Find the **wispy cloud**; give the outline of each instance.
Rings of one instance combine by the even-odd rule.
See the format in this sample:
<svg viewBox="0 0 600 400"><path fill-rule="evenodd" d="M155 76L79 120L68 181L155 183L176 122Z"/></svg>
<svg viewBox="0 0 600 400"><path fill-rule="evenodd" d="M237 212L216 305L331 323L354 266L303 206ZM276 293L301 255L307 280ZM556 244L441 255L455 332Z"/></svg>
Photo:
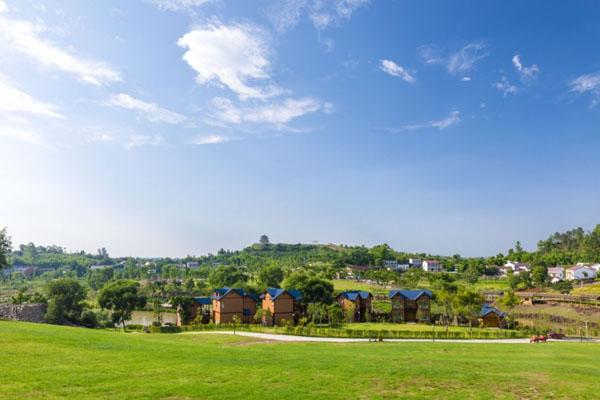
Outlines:
<svg viewBox="0 0 600 400"><path fill-rule="evenodd" d="M265 32L251 25L226 25L217 23L198 27L187 33L178 40L178 45L186 49L183 59L197 72L197 83L202 84L213 82L223 85L235 93L242 99L256 98L264 99L281 94L283 90L271 82L269 53L270 49L269 39ZM247 82L254 81L253 87Z"/></svg>
<svg viewBox="0 0 600 400"><path fill-rule="evenodd" d="M423 46L418 49L419 54L426 64L436 64L443 65L449 73L455 75L467 73L475 68L477 63L489 55L486 44L482 41L469 43L457 51L447 54L443 50L436 46Z"/></svg>
<svg viewBox="0 0 600 400"><path fill-rule="evenodd" d="M519 91L518 87L510 83L506 76L502 76L499 82L494 83L494 87L498 90L503 93L503 97L506 97L511 94L515 94Z"/></svg>
<svg viewBox="0 0 600 400"><path fill-rule="evenodd" d="M584 94L586 93L590 94L592 98L590 106L594 107L600 103L600 72L597 73L582 75L573 80L569 83L570 91L580 94Z"/></svg>
<svg viewBox="0 0 600 400"><path fill-rule="evenodd" d="M178 124L183 123L186 119L186 117L180 114L161 107L157 104L152 102L147 102L134 98L127 94L122 93L120 94L114 95L109 99L108 104L113 106L135 111L141 116L151 122L159 122L171 124Z"/></svg>
<svg viewBox="0 0 600 400"><path fill-rule="evenodd" d="M162 10L171 11L189 11L194 9L194 8L202 6L212 2L212 0L151 0L152 3Z"/></svg>
<svg viewBox="0 0 600 400"><path fill-rule="evenodd" d="M461 122L460 111L454 110L445 118L438 120L431 120L424 123L416 124L405 125L400 127L401 128L393 129L391 130L395 132L411 131L425 129L434 129L443 130L448 128Z"/></svg>
<svg viewBox="0 0 600 400"><path fill-rule="evenodd" d="M231 139L225 136L219 135L198 135L192 139L191 143L197 145L205 145L225 143L231 140Z"/></svg>
<svg viewBox="0 0 600 400"><path fill-rule="evenodd" d="M368 4L370 0L277 0L264 11L278 32L284 32L294 27L306 16L317 30L323 30L335 26L339 26L345 21L349 20L358 9Z"/></svg>
<svg viewBox="0 0 600 400"><path fill-rule="evenodd" d="M57 112L56 107L38 100L26 93L16 88L7 78L0 75L0 111L11 113L25 113L60 119L64 119L64 116Z"/></svg>
<svg viewBox="0 0 600 400"><path fill-rule="evenodd" d="M245 105L241 107L234 105L231 100L224 98L215 98L212 102L214 110L211 115L212 119L218 124L237 125L244 123L261 124L268 125L272 128L279 129L285 129L286 125L293 120L302 116L322 110L326 112L331 112L333 108L332 103L326 103L322 104L319 100L313 98L287 99L281 101L265 104Z"/></svg>
<svg viewBox="0 0 600 400"><path fill-rule="evenodd" d="M518 54L512 57L512 62L515 68L519 74L521 79L523 83L527 84L536 79L539 72L539 68L536 64L532 64L532 65L528 67L522 64L520 56Z"/></svg>
<svg viewBox="0 0 600 400"><path fill-rule="evenodd" d="M416 83L416 78L412 75L403 67L390 60L382 59L380 69L390 75L398 77L407 82L412 84Z"/></svg>
<svg viewBox="0 0 600 400"><path fill-rule="evenodd" d="M4 1L2 0L0 0L0 14L4 13L8 11L8 7Z"/></svg>
<svg viewBox="0 0 600 400"><path fill-rule="evenodd" d="M0 14L0 51L5 54L12 53L25 55L45 67L57 69L75 76L80 80L98 86L122 80L120 73L104 63L85 59L63 49L56 44L42 38L41 34L45 31L45 27L41 25L22 20L15 20L8 18L6 12Z"/></svg>
<svg viewBox="0 0 600 400"><path fill-rule="evenodd" d="M162 135L155 134L157 135L136 135L130 136L126 142L125 147L127 149L131 149L136 147L151 146L159 146L167 144L165 140Z"/></svg>

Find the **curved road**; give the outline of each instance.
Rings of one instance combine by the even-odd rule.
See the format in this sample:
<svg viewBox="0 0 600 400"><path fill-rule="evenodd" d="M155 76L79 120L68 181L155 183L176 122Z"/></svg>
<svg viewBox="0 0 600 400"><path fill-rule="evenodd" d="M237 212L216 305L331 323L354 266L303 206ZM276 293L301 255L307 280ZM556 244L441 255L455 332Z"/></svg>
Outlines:
<svg viewBox="0 0 600 400"><path fill-rule="evenodd" d="M241 336L272 341L291 342L314 342L345 343L369 342L369 339L363 338L342 338L320 337L312 337L252 332L237 331L235 334ZM516 344L529 344L529 338L522 338L518 339L436 339L435 342L446 343L478 343L476 344L489 343ZM193 334L218 334L233 335L233 331L201 331L199 332L183 332L182 335ZM430 339L384 339L384 342L434 342ZM548 340L562 342L568 341L573 342L579 342L579 339L569 339L565 340ZM586 342L600 342L597 340L586 340Z"/></svg>

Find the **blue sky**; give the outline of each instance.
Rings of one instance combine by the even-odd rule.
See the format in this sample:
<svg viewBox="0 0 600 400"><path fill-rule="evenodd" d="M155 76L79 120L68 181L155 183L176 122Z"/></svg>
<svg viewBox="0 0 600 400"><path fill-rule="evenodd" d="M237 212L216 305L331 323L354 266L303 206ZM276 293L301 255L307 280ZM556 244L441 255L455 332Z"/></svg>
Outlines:
<svg viewBox="0 0 600 400"><path fill-rule="evenodd" d="M389 243L398 250L486 256L506 251L518 239L529 249L550 233L579 226L589 229L600 221L600 56L598 52L600 7L596 2L518 1L475 2L332 0L231 1L223 0L33 1L0 0L0 182L2 186L0 225L7 225L15 243L31 241L93 251L105 245L113 255L178 256L241 248L267 233L273 241L363 244Z"/></svg>

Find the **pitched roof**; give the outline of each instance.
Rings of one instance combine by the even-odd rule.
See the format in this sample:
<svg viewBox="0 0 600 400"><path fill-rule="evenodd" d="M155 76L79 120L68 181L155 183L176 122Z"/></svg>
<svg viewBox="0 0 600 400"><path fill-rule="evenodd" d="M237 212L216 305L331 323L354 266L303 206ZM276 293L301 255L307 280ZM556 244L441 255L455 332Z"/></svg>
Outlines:
<svg viewBox="0 0 600 400"><path fill-rule="evenodd" d="M274 300L282 294L287 292L294 300L298 301L302 299L302 295L300 291L296 290L287 290L279 288L267 288L267 290L266 290L270 297Z"/></svg>
<svg viewBox="0 0 600 400"><path fill-rule="evenodd" d="M491 313L494 313L500 317L504 317L506 314L503 312L492 306L488 305L484 305L480 313L480 316L483 317Z"/></svg>
<svg viewBox="0 0 600 400"><path fill-rule="evenodd" d="M193 300L197 303L201 305L211 305L212 303L212 301L210 297L195 297Z"/></svg>
<svg viewBox="0 0 600 400"><path fill-rule="evenodd" d="M425 295L431 298L433 296L431 291L427 290L399 290L395 289L397 290L390 290L389 293L389 298L392 298L397 295L400 295L409 300L416 300L423 295Z"/></svg>
<svg viewBox="0 0 600 400"><path fill-rule="evenodd" d="M361 298L362 300L366 300L371 296L372 296L370 292L366 291L359 291L353 290L355 291L347 291L340 293L337 297L343 296L344 297L352 301L356 301L357 298Z"/></svg>
<svg viewBox="0 0 600 400"><path fill-rule="evenodd" d="M243 297L243 296L247 296L251 298L255 301L258 301L258 297L254 294L250 293L238 288L234 288L224 287L223 288L219 288L214 290L214 294L210 297L213 299L219 300L227 295L231 292L234 292L238 294Z"/></svg>

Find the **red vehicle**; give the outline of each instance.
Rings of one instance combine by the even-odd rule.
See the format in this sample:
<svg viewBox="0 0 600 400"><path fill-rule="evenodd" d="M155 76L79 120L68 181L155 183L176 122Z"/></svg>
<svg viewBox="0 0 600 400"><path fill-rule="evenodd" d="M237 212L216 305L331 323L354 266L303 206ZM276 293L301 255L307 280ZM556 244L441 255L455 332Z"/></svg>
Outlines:
<svg viewBox="0 0 600 400"><path fill-rule="evenodd" d="M535 335L530 338L530 343L544 343L547 341L547 337L543 335Z"/></svg>

